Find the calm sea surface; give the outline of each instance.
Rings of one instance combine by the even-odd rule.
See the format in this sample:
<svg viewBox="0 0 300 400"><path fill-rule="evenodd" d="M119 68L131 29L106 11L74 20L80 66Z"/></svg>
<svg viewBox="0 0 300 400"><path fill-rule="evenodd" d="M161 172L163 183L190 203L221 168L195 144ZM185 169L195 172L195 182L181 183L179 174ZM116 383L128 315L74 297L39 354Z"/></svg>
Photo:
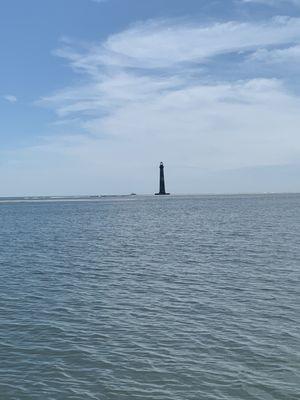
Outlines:
<svg viewBox="0 0 300 400"><path fill-rule="evenodd" d="M300 195L254 195L250 196L133 197L82 201L0 202L0 399L57 400L79 399L154 400L300 399L300 303L299 288L300 266Z"/></svg>

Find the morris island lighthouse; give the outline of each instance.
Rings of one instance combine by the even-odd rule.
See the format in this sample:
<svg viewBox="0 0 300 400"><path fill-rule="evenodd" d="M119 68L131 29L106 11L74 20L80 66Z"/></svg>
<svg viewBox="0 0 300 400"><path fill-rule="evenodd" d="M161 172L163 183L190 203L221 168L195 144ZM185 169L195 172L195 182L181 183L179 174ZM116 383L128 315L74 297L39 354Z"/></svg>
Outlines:
<svg viewBox="0 0 300 400"><path fill-rule="evenodd" d="M165 187L164 170L164 166L163 162L161 162L159 167L160 171L159 186L159 192L157 193L154 194L156 195L168 195L171 193L166 193Z"/></svg>

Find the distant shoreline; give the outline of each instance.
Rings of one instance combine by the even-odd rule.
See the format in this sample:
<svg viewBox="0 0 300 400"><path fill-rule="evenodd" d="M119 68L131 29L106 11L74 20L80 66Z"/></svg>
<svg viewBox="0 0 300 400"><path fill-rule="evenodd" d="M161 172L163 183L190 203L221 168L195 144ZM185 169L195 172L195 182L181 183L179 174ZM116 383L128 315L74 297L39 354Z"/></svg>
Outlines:
<svg viewBox="0 0 300 400"><path fill-rule="evenodd" d="M151 198L151 197L155 198L159 197L152 194L122 194L118 195L95 195L61 196L24 196L0 197L0 203L15 202L43 202L78 201L97 201L114 199L118 200L125 199L131 199L144 197ZM167 196L168 198L181 197L219 197L254 196L270 196L293 195L300 195L300 192L256 192L258 193L252 192L254 193L214 193L192 194L171 194L171 196Z"/></svg>

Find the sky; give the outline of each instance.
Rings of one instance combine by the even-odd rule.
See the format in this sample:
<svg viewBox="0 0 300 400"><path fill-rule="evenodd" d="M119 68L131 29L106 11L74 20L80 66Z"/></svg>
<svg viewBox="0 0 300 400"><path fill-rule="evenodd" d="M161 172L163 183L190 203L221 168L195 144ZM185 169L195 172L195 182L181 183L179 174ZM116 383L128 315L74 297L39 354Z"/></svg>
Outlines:
<svg viewBox="0 0 300 400"><path fill-rule="evenodd" d="M158 168L161 160L165 163L166 189L172 193L219 193L300 192L300 0L2 0L0 7L1 62L0 85L0 196L154 193L158 188Z"/></svg>

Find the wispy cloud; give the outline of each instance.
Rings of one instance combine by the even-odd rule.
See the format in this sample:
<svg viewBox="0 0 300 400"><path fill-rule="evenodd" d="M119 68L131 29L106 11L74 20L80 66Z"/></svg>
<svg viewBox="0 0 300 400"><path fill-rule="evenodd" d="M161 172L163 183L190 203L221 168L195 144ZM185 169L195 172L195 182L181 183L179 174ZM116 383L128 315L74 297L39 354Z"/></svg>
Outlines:
<svg viewBox="0 0 300 400"><path fill-rule="evenodd" d="M57 51L57 55L68 59L75 70L91 74L98 74L100 69L104 66L110 67L153 68L168 68L189 63L195 64L217 55L227 53L256 48L260 46L265 46L289 42L295 42L300 40L300 18L276 17L270 21L263 23L243 23L237 22L217 23L210 25L182 24L169 21L150 22L137 25L123 32L111 36L104 43L92 45L87 51L81 52L71 47L64 47Z"/></svg>
<svg viewBox="0 0 300 400"><path fill-rule="evenodd" d="M4 100L5 100L11 103L16 103L17 101L17 97L13 95L7 94L9 95L4 95L2 96Z"/></svg>
<svg viewBox="0 0 300 400"><path fill-rule="evenodd" d="M250 60L255 61L263 62L269 64L284 64L289 67L294 66L298 69L300 58L300 45L295 45L293 46L289 46L284 48L266 49L260 49L255 52L250 56Z"/></svg>
<svg viewBox="0 0 300 400"><path fill-rule="evenodd" d="M90 0L96 3L100 3L98 4L103 3L109 1L107 0Z"/></svg>
<svg viewBox="0 0 300 400"><path fill-rule="evenodd" d="M234 22L199 25L193 23L166 21L152 21L134 26L127 30L111 36L104 42L87 46L82 50L71 44L58 50L56 54L68 61L74 71L81 74L81 84L66 88L40 100L40 104L54 109L65 130L75 131L71 121L76 121L78 135L66 133L67 140L61 138L52 138L41 145L38 150L39 154L66 154L70 165L81 163L85 171L93 176L95 171L99 171L104 187L108 189L111 182L105 186L105 174L101 176L101 171L108 165L118 178L119 187L128 180L128 176L135 176L135 168L139 166L150 183L148 174L154 163L163 159L173 166L179 180L185 168L189 168L190 183L195 185L191 171L240 168L291 163L300 158L300 140L298 132L300 98L288 92L283 81L277 78L266 79L257 71L257 77L240 78L236 56L247 59L251 56L257 60L270 51L277 51L280 57L288 57L287 51L280 53L283 46L296 50L300 39L300 18L278 17L264 23L244 23ZM235 78L228 81L209 73L210 66L218 62L220 56L228 58L235 70ZM149 191L149 187L135 180L133 184L141 186L141 190Z"/></svg>
<svg viewBox="0 0 300 400"><path fill-rule="evenodd" d="M271 6L276 6L285 5L292 4L290 5L300 6L300 0L242 0L242 2L247 3L259 3Z"/></svg>

